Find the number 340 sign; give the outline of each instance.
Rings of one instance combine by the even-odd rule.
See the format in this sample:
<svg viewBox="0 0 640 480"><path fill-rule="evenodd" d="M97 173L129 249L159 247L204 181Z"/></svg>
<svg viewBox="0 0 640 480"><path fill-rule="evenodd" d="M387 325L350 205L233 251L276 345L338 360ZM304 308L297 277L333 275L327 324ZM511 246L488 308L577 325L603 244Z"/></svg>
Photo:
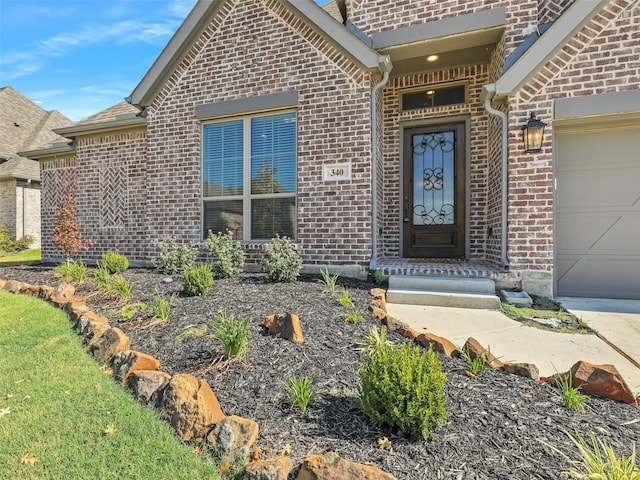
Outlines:
<svg viewBox="0 0 640 480"><path fill-rule="evenodd" d="M325 181L351 180L351 163L341 163L337 164L324 165L323 177L324 181Z"/></svg>

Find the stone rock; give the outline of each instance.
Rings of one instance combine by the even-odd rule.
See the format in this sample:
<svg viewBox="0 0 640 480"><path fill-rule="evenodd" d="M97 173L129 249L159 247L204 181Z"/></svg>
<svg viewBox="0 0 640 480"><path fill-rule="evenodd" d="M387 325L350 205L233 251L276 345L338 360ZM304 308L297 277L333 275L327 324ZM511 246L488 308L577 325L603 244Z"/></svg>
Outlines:
<svg viewBox="0 0 640 480"><path fill-rule="evenodd" d="M258 437L259 429L257 422L237 416L227 416L218 422L213 430L207 437L208 442L214 447L224 463L231 465L242 459L246 462L249 458L250 449Z"/></svg>
<svg viewBox="0 0 640 480"><path fill-rule="evenodd" d="M86 331L84 335L84 343L89 345L89 350L96 348L97 343L102 335L111 328L108 324L97 323L93 322L89 322Z"/></svg>
<svg viewBox="0 0 640 480"><path fill-rule="evenodd" d="M176 374L171 379L162 392L159 408L160 413L173 427L182 440L188 441L194 438L204 438L214 425L223 419L224 415L220 407L218 400L206 381L202 380L198 381L192 374Z"/></svg>
<svg viewBox="0 0 640 480"><path fill-rule="evenodd" d="M113 376L116 381L124 382L132 372L139 370L156 370L159 368L160 364L159 360L147 354L133 350L122 350L113 358Z"/></svg>
<svg viewBox="0 0 640 480"><path fill-rule="evenodd" d="M86 304L83 300L72 300L65 305L64 309L69 317L70 322L76 327L82 315L90 311L89 307Z"/></svg>
<svg viewBox="0 0 640 480"><path fill-rule="evenodd" d="M20 289L19 293L26 295L33 296L37 296L39 290L39 286L27 284L23 284Z"/></svg>
<svg viewBox="0 0 640 480"><path fill-rule="evenodd" d="M4 290L5 287L8 282L7 280L1 279L0 280L0 290Z"/></svg>
<svg viewBox="0 0 640 480"><path fill-rule="evenodd" d="M106 363L110 363L118 352L129 349L129 339L123 331L115 327L111 328L107 328L102 334L97 341L93 343L90 348L95 358Z"/></svg>
<svg viewBox="0 0 640 480"><path fill-rule="evenodd" d="M387 315L386 302L386 290L379 288L374 288L370 290L370 294L373 298L370 303L369 309L372 313L373 317L381 320L385 319Z"/></svg>
<svg viewBox="0 0 640 480"><path fill-rule="evenodd" d="M109 323L108 318L103 316L98 315L91 310L87 310L87 311L81 314L76 325L78 328L81 334L87 336L92 326L99 325L97 324L108 325Z"/></svg>
<svg viewBox="0 0 640 480"><path fill-rule="evenodd" d="M384 300L386 304L386 290L381 288L372 288L369 293L372 297Z"/></svg>
<svg viewBox="0 0 640 480"><path fill-rule="evenodd" d="M3 289L11 293L19 293L20 290L23 285L22 282L21 282L14 280L8 280Z"/></svg>
<svg viewBox="0 0 640 480"><path fill-rule="evenodd" d="M359 464L341 459L335 452L331 452L324 455L318 455L305 458L296 480L334 480L338 479L343 480L395 480L395 477L372 466Z"/></svg>
<svg viewBox="0 0 640 480"><path fill-rule="evenodd" d="M304 339L300 321L297 315L288 313L285 316L276 314L265 317L263 324L270 334L280 336L280 337L298 344L304 343Z"/></svg>
<svg viewBox="0 0 640 480"><path fill-rule="evenodd" d="M162 283L167 284L171 283L175 280L171 277L166 277L162 279Z"/></svg>
<svg viewBox="0 0 640 480"><path fill-rule="evenodd" d="M492 368L501 368L504 364L496 357L492 354L489 349L483 347L478 341L471 337L469 337L466 342L463 348L464 350L468 351L470 357L473 361L477 356L483 356L487 364Z"/></svg>
<svg viewBox="0 0 640 480"><path fill-rule="evenodd" d="M75 286L68 284L60 284L51 294L49 299L52 303L56 304L61 307L70 301L75 295Z"/></svg>
<svg viewBox="0 0 640 480"><path fill-rule="evenodd" d="M393 331L397 330L401 327L405 325L404 324L393 318L388 316L383 319L382 320L383 324L387 326L388 331Z"/></svg>
<svg viewBox="0 0 640 480"><path fill-rule="evenodd" d="M430 333L425 333L419 335L416 339L416 341L426 348L430 347L436 352L452 357L460 357L460 352L456 346L456 345L447 339Z"/></svg>
<svg viewBox="0 0 640 480"><path fill-rule="evenodd" d="M151 400L155 393L159 391L169 383L171 376L165 372L154 370L138 370L130 372L130 373L127 379L127 384L131 389L138 400L143 403L147 403Z"/></svg>
<svg viewBox="0 0 640 480"><path fill-rule="evenodd" d="M43 299L48 301L55 290L54 288L46 285L41 285L39 288L38 296Z"/></svg>
<svg viewBox="0 0 640 480"><path fill-rule="evenodd" d="M588 395L596 396L626 403L636 404L636 399L633 393L614 365L610 364L595 365L584 361L579 361L572 366L569 372L560 375L565 376L570 373L573 388L580 388L582 392ZM549 379L553 381L555 375Z"/></svg>
<svg viewBox="0 0 640 480"><path fill-rule="evenodd" d="M417 332L408 326L404 324L399 327L397 331L403 336L412 340L415 340L419 335Z"/></svg>
<svg viewBox="0 0 640 480"><path fill-rule="evenodd" d="M509 374L519 375L520 376L537 380L540 378L539 371L536 365L529 363L503 363L502 370Z"/></svg>
<svg viewBox="0 0 640 480"><path fill-rule="evenodd" d="M287 480L290 473L293 467L293 462L290 458L285 456L272 459L256 461L248 464L245 468L243 480Z"/></svg>

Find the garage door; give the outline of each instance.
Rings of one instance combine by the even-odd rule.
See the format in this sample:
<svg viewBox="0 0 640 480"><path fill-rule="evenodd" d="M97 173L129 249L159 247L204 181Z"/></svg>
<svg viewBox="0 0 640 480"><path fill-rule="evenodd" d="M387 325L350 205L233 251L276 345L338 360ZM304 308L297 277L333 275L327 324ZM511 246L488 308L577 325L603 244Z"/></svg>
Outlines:
<svg viewBox="0 0 640 480"><path fill-rule="evenodd" d="M626 123L611 121L605 124L579 124L555 126L556 198L556 260L555 271L556 293L562 296L578 296L640 299L640 123L637 119Z"/></svg>

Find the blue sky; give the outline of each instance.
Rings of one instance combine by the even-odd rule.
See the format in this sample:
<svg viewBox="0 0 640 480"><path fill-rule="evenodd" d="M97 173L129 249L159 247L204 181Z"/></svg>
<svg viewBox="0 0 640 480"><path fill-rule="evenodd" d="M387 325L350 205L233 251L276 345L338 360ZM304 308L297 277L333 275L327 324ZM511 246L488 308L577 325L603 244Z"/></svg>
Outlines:
<svg viewBox="0 0 640 480"><path fill-rule="evenodd" d="M194 5L197 0L0 0L0 87L10 86L47 110L57 110L74 121L80 120L121 101L132 92ZM319 0L320 5L327 0Z"/></svg>

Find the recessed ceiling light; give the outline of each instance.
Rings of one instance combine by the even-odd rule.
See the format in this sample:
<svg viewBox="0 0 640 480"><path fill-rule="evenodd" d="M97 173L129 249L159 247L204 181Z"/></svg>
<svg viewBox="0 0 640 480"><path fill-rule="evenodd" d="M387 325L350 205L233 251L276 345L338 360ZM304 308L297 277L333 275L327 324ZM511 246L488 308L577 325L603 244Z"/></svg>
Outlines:
<svg viewBox="0 0 640 480"><path fill-rule="evenodd" d="M434 54L427 56L426 59L429 62L434 62L438 60L440 55Z"/></svg>

